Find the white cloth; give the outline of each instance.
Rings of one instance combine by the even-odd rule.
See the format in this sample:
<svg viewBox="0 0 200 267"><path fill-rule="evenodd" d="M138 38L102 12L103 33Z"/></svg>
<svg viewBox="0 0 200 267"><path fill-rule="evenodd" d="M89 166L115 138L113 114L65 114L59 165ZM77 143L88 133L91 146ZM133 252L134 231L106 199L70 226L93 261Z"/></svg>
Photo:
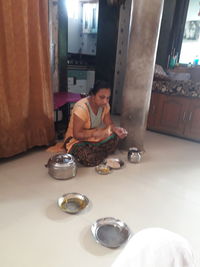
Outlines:
<svg viewBox="0 0 200 267"><path fill-rule="evenodd" d="M158 228L147 228L136 233L129 241L121 253L112 265L112 267L194 267L194 259L193 255L192 250L187 240L177 234L164 229Z"/></svg>

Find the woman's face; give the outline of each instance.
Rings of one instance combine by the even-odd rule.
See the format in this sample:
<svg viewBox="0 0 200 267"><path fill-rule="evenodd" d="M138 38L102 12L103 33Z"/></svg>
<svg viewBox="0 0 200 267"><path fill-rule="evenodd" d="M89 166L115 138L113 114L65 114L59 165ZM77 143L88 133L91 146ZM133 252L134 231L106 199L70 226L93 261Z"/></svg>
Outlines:
<svg viewBox="0 0 200 267"><path fill-rule="evenodd" d="M93 97L95 104L100 107L103 107L107 105L109 101L111 93L110 88L103 88L99 90Z"/></svg>

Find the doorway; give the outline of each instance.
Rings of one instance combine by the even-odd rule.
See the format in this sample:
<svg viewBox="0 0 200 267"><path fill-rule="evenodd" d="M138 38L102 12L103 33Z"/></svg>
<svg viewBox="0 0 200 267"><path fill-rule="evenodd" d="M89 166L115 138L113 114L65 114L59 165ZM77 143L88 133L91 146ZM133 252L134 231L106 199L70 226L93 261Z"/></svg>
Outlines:
<svg viewBox="0 0 200 267"><path fill-rule="evenodd" d="M49 0L49 17L50 39L51 64L52 86L54 95L61 92L75 93L78 94L87 95L89 91L94 85L95 77L96 50L97 40L98 18L98 0L87 1L83 0ZM64 106L58 109L54 110L55 116L55 128L62 132L65 131L69 114L69 104L67 109L65 104Z"/></svg>
<svg viewBox="0 0 200 267"><path fill-rule="evenodd" d="M67 69L68 71L67 75L68 81L68 91L73 93L88 94L90 89L93 87L95 78L95 71L96 53L97 41L98 21L98 17L99 5L98 0L92 0L88 1L84 0L65 0L66 10L67 8L68 28L68 33L67 37L68 41L67 62Z"/></svg>

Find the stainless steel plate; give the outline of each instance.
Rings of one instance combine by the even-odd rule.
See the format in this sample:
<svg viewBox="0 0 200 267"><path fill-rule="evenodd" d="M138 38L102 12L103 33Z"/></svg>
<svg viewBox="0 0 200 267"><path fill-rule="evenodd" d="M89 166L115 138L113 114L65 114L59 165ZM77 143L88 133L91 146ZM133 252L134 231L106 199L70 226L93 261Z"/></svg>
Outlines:
<svg viewBox="0 0 200 267"><path fill-rule="evenodd" d="M120 160L122 159L116 158L109 158L105 160L104 163L105 164L111 168L112 169L119 169L123 167L124 165L124 161Z"/></svg>
<svg viewBox="0 0 200 267"><path fill-rule="evenodd" d="M69 193L64 195L58 199L58 205L61 209L63 211L68 213L75 214L79 212L85 208L88 204L89 202L89 200L86 196L79 193Z"/></svg>
<svg viewBox="0 0 200 267"><path fill-rule="evenodd" d="M98 220L92 225L91 230L94 237L96 241L97 242L106 247L112 248L116 248L119 247L128 240L131 234L129 227L123 222L119 220L112 217L105 217L107 218L102 218Z"/></svg>
<svg viewBox="0 0 200 267"><path fill-rule="evenodd" d="M101 164L95 167L96 172L102 175L105 175L110 173L111 172L111 168L105 164Z"/></svg>

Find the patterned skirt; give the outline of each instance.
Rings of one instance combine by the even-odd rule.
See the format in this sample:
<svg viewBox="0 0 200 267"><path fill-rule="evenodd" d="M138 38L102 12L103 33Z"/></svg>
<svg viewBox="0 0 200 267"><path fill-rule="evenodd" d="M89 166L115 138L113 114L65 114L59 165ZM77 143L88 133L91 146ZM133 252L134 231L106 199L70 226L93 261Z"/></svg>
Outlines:
<svg viewBox="0 0 200 267"><path fill-rule="evenodd" d="M76 161L77 161L85 166L95 166L101 163L108 155L113 153L116 150L119 140L118 136L114 134L98 143L92 142L80 142L73 145L73 146L68 153L72 154L75 157ZM68 138L65 142L65 145L70 139Z"/></svg>

